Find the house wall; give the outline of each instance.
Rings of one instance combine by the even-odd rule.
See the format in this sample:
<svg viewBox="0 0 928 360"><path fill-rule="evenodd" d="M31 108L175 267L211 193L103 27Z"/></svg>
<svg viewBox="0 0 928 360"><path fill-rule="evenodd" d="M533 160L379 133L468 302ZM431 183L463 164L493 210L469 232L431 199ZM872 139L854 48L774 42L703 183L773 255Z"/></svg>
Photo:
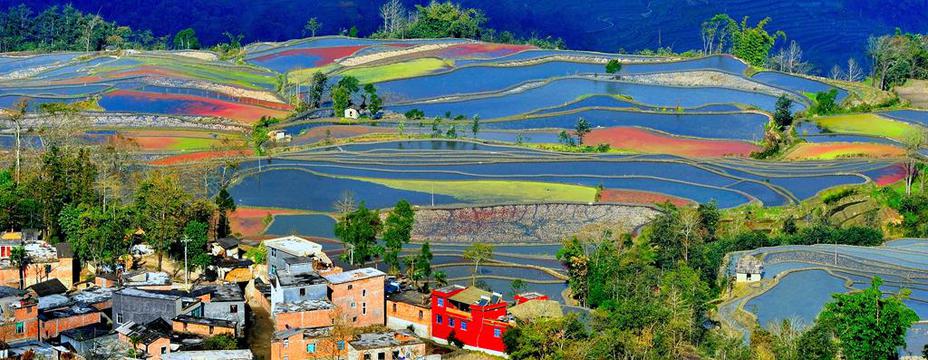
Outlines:
<svg viewBox="0 0 928 360"><path fill-rule="evenodd" d="M358 327L373 325L385 325L384 296L384 275L369 278L357 280L339 284L329 284L329 297L339 310L346 324Z"/></svg>
<svg viewBox="0 0 928 360"><path fill-rule="evenodd" d="M271 344L271 360L287 360L310 359L331 359L335 358L342 359L346 357L348 352L347 338L337 339L333 337L304 339L303 333L299 332L298 333L286 339L286 341L278 339L273 340ZM314 352L310 353L306 347L311 344L315 344Z"/></svg>
<svg viewBox="0 0 928 360"><path fill-rule="evenodd" d="M379 359L380 354L383 354L385 360L414 359L418 359L426 355L426 347L424 343L416 344L401 346L375 349L357 350L349 345L348 360L363 360L365 354L370 354L370 359L374 360ZM394 357L393 352L399 352L400 357Z"/></svg>
<svg viewBox="0 0 928 360"><path fill-rule="evenodd" d="M334 309L324 309L324 310L278 313L273 315L275 331L291 328L310 328L328 326L333 324L335 313Z"/></svg>
<svg viewBox="0 0 928 360"><path fill-rule="evenodd" d="M47 339L56 337L62 332L67 330L95 324L100 323L102 319L100 312L89 312L91 313L79 314L68 317L55 319L47 321L41 322L41 339Z"/></svg>
<svg viewBox="0 0 928 360"><path fill-rule="evenodd" d="M431 309L403 302L386 300L386 326L392 329L397 330L407 329L411 325L416 335L426 338L431 337Z"/></svg>
<svg viewBox="0 0 928 360"><path fill-rule="evenodd" d="M245 317L245 301L220 302L212 301L203 304L203 309L204 317L214 319L221 319L236 322L237 331L240 333L244 333ZM233 305L238 309L235 313L230 312Z"/></svg>
<svg viewBox="0 0 928 360"><path fill-rule="evenodd" d="M328 288L325 283L295 287L271 287L271 307L273 312L275 305L284 302L295 302L305 300L313 300L326 299ZM304 295L301 296L300 289L304 289Z"/></svg>
<svg viewBox="0 0 928 360"><path fill-rule="evenodd" d="M23 340L37 340L39 332L39 326L37 318L38 311L36 305L26 306L14 310L13 317L7 322L0 324L0 339L8 343ZM16 330L18 322L23 324L21 333Z"/></svg>
<svg viewBox="0 0 928 360"><path fill-rule="evenodd" d="M69 258L63 258L53 262L28 264L24 276L24 282L26 287L54 278L59 279L65 287L70 288L73 286L73 260ZM0 269L0 285L2 285L19 288L19 271L14 267L8 268Z"/></svg>
<svg viewBox="0 0 928 360"><path fill-rule="evenodd" d="M186 333L199 335L205 337L210 337L218 335L230 335L234 337L237 336L237 332L236 328L194 323L187 323L176 320L172 322L172 328L174 332Z"/></svg>
<svg viewBox="0 0 928 360"><path fill-rule="evenodd" d="M170 323L181 311L181 300L127 296L117 292L113 294L113 304L112 311L115 327L127 322L132 321L138 324L144 324L159 317Z"/></svg>
<svg viewBox="0 0 928 360"><path fill-rule="evenodd" d="M166 353L171 353L170 338L160 338L147 345L140 343L134 348L138 351L143 351L147 353L146 360L161 360L161 350L164 349ZM132 341L126 336L122 334L119 334L119 341L127 345L131 348L132 346Z"/></svg>
<svg viewBox="0 0 928 360"><path fill-rule="evenodd" d="M483 307L471 305L469 312L456 309L448 298L457 293L445 294L438 292L433 292L432 299L432 337L439 340L448 341L452 336L467 345L479 349L484 349L499 352L505 352L505 346L502 341L502 336L508 327L506 323L494 320L506 314L507 303L503 302Z"/></svg>

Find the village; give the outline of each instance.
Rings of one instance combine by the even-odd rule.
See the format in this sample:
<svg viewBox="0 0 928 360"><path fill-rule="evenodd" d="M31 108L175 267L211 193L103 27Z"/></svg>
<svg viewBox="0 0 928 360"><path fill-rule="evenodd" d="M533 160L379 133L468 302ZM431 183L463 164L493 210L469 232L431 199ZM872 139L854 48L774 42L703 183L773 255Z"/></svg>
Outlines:
<svg viewBox="0 0 928 360"><path fill-rule="evenodd" d="M190 280L182 270L175 275L139 268L83 269L68 243L49 244L41 240L38 232L4 232L0 246L0 341L0 357L19 359L105 359L128 358L160 360L200 359L221 360L267 359L278 360L313 359L387 360L410 359L436 359L458 348L505 357L503 333L519 319L563 316L560 303L532 291L504 299L503 294L453 284L425 292L403 277L390 276L372 266L348 270L336 265L316 242L294 235L261 241L268 251L265 265L245 258L241 239L223 238L209 244L218 276L216 281ZM20 271L19 261L10 260L17 247L25 248L28 259ZM134 254L136 261L145 258Z"/></svg>

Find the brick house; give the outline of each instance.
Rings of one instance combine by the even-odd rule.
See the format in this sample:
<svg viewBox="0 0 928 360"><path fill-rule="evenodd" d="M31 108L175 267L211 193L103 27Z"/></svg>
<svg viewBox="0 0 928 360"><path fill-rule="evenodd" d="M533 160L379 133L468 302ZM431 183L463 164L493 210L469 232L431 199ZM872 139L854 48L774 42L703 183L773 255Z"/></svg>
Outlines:
<svg viewBox="0 0 928 360"><path fill-rule="evenodd" d="M433 340L442 343L449 343L453 338L463 343L466 349L477 350L500 356L505 356L505 346L502 340L503 334L508 328L507 302L503 300L501 294L488 292L475 287L466 288L458 285L453 285L433 290L431 302L432 316L431 333Z"/></svg>
<svg viewBox="0 0 928 360"><path fill-rule="evenodd" d="M12 343L29 340L37 340L39 331L38 314L38 301L35 294L14 288L2 286L0 286L0 339L8 343Z"/></svg>
<svg viewBox="0 0 928 360"><path fill-rule="evenodd" d="M363 268L335 274L323 275L328 284L328 297L339 310L346 323L356 327L360 327L372 325L385 325L384 305L385 301L385 278L386 274L379 270L372 268Z"/></svg>
<svg viewBox="0 0 928 360"><path fill-rule="evenodd" d="M172 320L172 332L196 335L204 337L210 337L218 335L230 335L234 337L242 335L239 331L236 322L226 320L198 317L186 315L179 315Z"/></svg>
<svg viewBox="0 0 928 360"><path fill-rule="evenodd" d="M60 307L41 310L38 316L39 326L40 331L39 336L39 340L43 340L58 337L61 332L86 326L97 324L102 322L102 312L94 307L83 304L71 304Z"/></svg>
<svg viewBox="0 0 928 360"><path fill-rule="evenodd" d="M312 328L329 326L335 323L335 318L336 310L334 305L326 299L317 299L315 300L307 300L278 304L273 313L273 318L275 331L280 330L302 328Z"/></svg>
<svg viewBox="0 0 928 360"><path fill-rule="evenodd" d="M407 290L387 295L386 302L386 326L395 330L400 330L407 329L411 327L415 334L420 337L427 338L431 336L431 310L430 295L421 293L413 289L407 289Z"/></svg>
<svg viewBox="0 0 928 360"><path fill-rule="evenodd" d="M53 246L43 241L35 240L21 242L29 257L31 263L26 266L23 276L24 285L28 286L51 279L58 279L66 288L70 288L75 282L77 265L69 246L61 244ZM15 267L8 257L0 257L0 285L18 287L20 278L19 270Z"/></svg>
<svg viewBox="0 0 928 360"><path fill-rule="evenodd" d="M378 359L391 360L424 359L426 352L426 346L423 341L407 331L402 330L379 333L367 333L361 334L355 339L349 342L348 357L349 360L369 360Z"/></svg>
<svg viewBox="0 0 928 360"><path fill-rule="evenodd" d="M246 316L245 298L241 289L235 284L224 284L205 286L193 291L191 295L196 296L201 300L202 306L202 317L210 319L221 320L232 322L235 328L235 333L240 336L244 335Z"/></svg>
<svg viewBox="0 0 928 360"><path fill-rule="evenodd" d="M325 279L314 272L310 272L294 274L288 272L278 271L272 275L270 280L271 290L270 304L272 314L278 305L278 304L311 300L327 299L328 286Z"/></svg>
<svg viewBox="0 0 928 360"><path fill-rule="evenodd" d="M140 324L130 321L123 324L115 329L118 335L119 341L127 345L138 353L144 354L144 356L137 356L137 358L156 360L161 360L161 356L171 352L171 336L172 328L170 324L159 317L147 323Z"/></svg>
<svg viewBox="0 0 928 360"><path fill-rule="evenodd" d="M337 335L336 327L328 326L312 328L279 330L274 333L271 344L271 360L323 359L346 359L348 352L347 342L352 339L349 334Z"/></svg>

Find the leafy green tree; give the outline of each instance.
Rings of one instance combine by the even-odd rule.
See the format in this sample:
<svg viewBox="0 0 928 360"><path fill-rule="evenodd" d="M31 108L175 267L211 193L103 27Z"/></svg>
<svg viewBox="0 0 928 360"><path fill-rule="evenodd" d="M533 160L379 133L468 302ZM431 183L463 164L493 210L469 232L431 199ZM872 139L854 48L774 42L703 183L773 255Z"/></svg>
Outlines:
<svg viewBox="0 0 928 360"><path fill-rule="evenodd" d="M814 103L809 112L820 115L827 115L836 113L838 110L838 105L836 101L838 93L837 89L833 88L828 91L818 92L815 95Z"/></svg>
<svg viewBox="0 0 928 360"><path fill-rule="evenodd" d="M280 120L266 116L262 116L252 127L250 138L251 142L255 149L255 153L259 155L264 155L266 152L265 146L270 139L269 134L269 127L279 122Z"/></svg>
<svg viewBox="0 0 928 360"><path fill-rule="evenodd" d="M335 227L335 235L350 247L348 251L343 254L344 259L353 265L364 264L373 259L376 254L382 252L382 248L377 243L377 236L381 229L382 225L377 211L373 211L366 208L362 201L357 209L344 215L338 222Z"/></svg>
<svg viewBox="0 0 928 360"><path fill-rule="evenodd" d="M524 280L520 279L516 279L511 281L510 286L510 293L513 297L522 293L526 290L527 286Z"/></svg>
<svg viewBox="0 0 928 360"><path fill-rule="evenodd" d="M701 36L703 44L702 53L708 55L726 52L730 44L733 33L738 31L738 25L731 17L726 14L716 14L711 19L704 21L701 25Z"/></svg>
<svg viewBox="0 0 928 360"><path fill-rule="evenodd" d="M429 287L427 281L432 277L432 271L431 264L432 266L433 255L430 249L429 243L427 241L421 245L420 252L415 258L414 262L413 281L425 280L426 284L419 290L427 291Z"/></svg>
<svg viewBox="0 0 928 360"><path fill-rule="evenodd" d="M409 243L414 223L414 212L409 202L401 199L387 217L384 224L382 237L385 243L384 262L389 268L391 273L398 273L400 265L399 257L403 244Z"/></svg>
<svg viewBox="0 0 928 360"><path fill-rule="evenodd" d="M309 101L315 109L321 106L323 96L327 85L328 77L323 73L318 71L313 74L311 81L311 84L309 92Z"/></svg>
<svg viewBox="0 0 928 360"><path fill-rule="evenodd" d="M410 121L415 120L420 120L425 118L425 115L423 111L418 109L412 109L404 113L405 118Z"/></svg>
<svg viewBox="0 0 928 360"><path fill-rule="evenodd" d="M457 133L456 126L452 124L449 128L446 133L446 137L447 137L452 139L457 138Z"/></svg>
<svg viewBox="0 0 928 360"><path fill-rule="evenodd" d="M90 151L86 148L76 149L63 149L52 145L42 156L42 163L36 183L33 188L42 216L42 220L47 232L47 237L53 243L60 241L64 238L58 222L59 214L66 205L82 203L93 204L98 203L99 195L96 190L97 168L90 158Z"/></svg>
<svg viewBox="0 0 928 360"><path fill-rule="evenodd" d="M527 322L521 322L516 326L509 328L503 335L503 342L510 359L516 360L529 359L574 359L585 358L583 348L587 345L584 341L591 337L586 327L576 314L569 314L561 318L545 318Z"/></svg>
<svg viewBox="0 0 928 360"><path fill-rule="evenodd" d="M415 38L447 38L445 37L479 39L481 35L481 27L488 21L480 10L469 8L463 8L458 4L452 3L451 1L443 2L433 0L426 6L416 5L417 15L414 22L409 25L408 36Z"/></svg>
<svg viewBox="0 0 928 360"><path fill-rule="evenodd" d="M378 96L376 88L373 84L366 84L364 87L364 91L368 94L369 103L367 108L372 117L374 117L381 111L383 102L381 98Z"/></svg>
<svg viewBox="0 0 928 360"><path fill-rule="evenodd" d="M463 253L463 257L474 263L474 270L472 274L474 282L476 282L476 276L479 271L479 267L480 263L485 262L491 259L493 255L493 246L490 244L475 242L468 247Z"/></svg>
<svg viewBox="0 0 928 360"><path fill-rule="evenodd" d="M480 129L480 119L479 115L474 115L472 119L471 130L471 132L474 138L477 138L478 133Z"/></svg>
<svg viewBox="0 0 928 360"><path fill-rule="evenodd" d="M311 38L316 36L316 32L322 27L322 23L318 21L317 17L313 17L308 20L304 26L304 35L307 31L311 34Z"/></svg>
<svg viewBox="0 0 928 360"><path fill-rule="evenodd" d="M836 359L838 351L838 347L834 339L832 330L818 322L802 333L797 341L797 352L802 355L802 359L815 360L831 360Z"/></svg>
<svg viewBox="0 0 928 360"><path fill-rule="evenodd" d="M897 348L905 346L905 335L910 326L919 319L918 315L903 303L910 291L905 289L896 294L885 296L880 289L883 280L875 276L869 288L862 291L846 294L832 294L833 301L826 304L819 316L819 321L832 328L839 341L842 356L847 360L886 359L896 358Z"/></svg>
<svg viewBox="0 0 928 360"><path fill-rule="evenodd" d="M110 205L108 209L83 203L79 205L67 205L62 211L59 218L60 225L67 241L80 259L88 263L97 265L114 263L123 255L128 254L130 243L129 238L133 230L130 209L119 205Z"/></svg>
<svg viewBox="0 0 928 360"><path fill-rule="evenodd" d="M249 258L257 264L265 264L267 259L267 249L263 243L262 243L257 246L250 248L245 252L244 257Z"/></svg>
<svg viewBox="0 0 928 360"><path fill-rule="evenodd" d="M576 144L573 138L566 130L562 130L559 134L558 137L558 141L562 144L566 146L575 146Z"/></svg>
<svg viewBox="0 0 928 360"><path fill-rule="evenodd" d="M174 49L200 49L200 43L197 37L195 30L191 28L187 28L180 31L174 36L173 41L173 45Z"/></svg>
<svg viewBox="0 0 928 360"><path fill-rule="evenodd" d="M445 272L441 271L437 271L433 274L433 278L435 283L437 287L443 287L448 285L448 280L447 275Z"/></svg>
<svg viewBox="0 0 928 360"><path fill-rule="evenodd" d="M211 263L212 257L208 251L207 247L208 239L208 225L200 221L189 221L184 229L184 234L189 241L187 245L187 255L189 264L196 268L204 269Z"/></svg>
<svg viewBox="0 0 928 360"><path fill-rule="evenodd" d="M787 95L783 94L777 99L776 106L773 118L774 121L781 130L787 128L793 124L793 116L791 111L792 101Z"/></svg>
<svg viewBox="0 0 928 360"><path fill-rule="evenodd" d="M229 212L236 212L236 205L234 200L228 191L226 186L222 186L217 194L214 200L219 213L218 218L216 232L216 237L221 238L228 237L231 233L231 229L229 219Z"/></svg>
<svg viewBox="0 0 928 360"><path fill-rule="evenodd" d="M135 194L135 204L136 224L145 231L144 239L157 252L158 262L158 271L162 270L163 256L180 240L186 221L185 210L190 202L190 196L182 188L177 177L159 172L154 172L141 182Z"/></svg>
<svg viewBox="0 0 928 360"><path fill-rule="evenodd" d="M203 341L202 346L203 350L233 350L238 349L238 342L236 338L232 336L226 334L222 334L207 338Z"/></svg>
<svg viewBox="0 0 928 360"><path fill-rule="evenodd" d="M569 276L568 285L574 299L578 300L581 304L585 304L588 293L588 286L587 279L590 261L585 245L575 236L564 241L563 245L556 254L557 260L563 264L567 270Z"/></svg>
<svg viewBox="0 0 928 360"><path fill-rule="evenodd" d="M578 144L583 146L583 140L586 135L590 133L592 129L592 125L585 119L581 117L577 122L574 129L574 132L578 139Z"/></svg>
<svg viewBox="0 0 928 360"><path fill-rule="evenodd" d="M25 269L30 263L30 257L22 245L18 245L11 248L10 257L10 261L13 266L18 269L19 281L19 288L24 290Z"/></svg>
<svg viewBox="0 0 928 360"><path fill-rule="evenodd" d="M333 103L333 110L336 117L343 117L346 109L348 109L351 105L351 94L345 87L336 85L336 86L332 88L331 92Z"/></svg>
<svg viewBox="0 0 928 360"><path fill-rule="evenodd" d="M355 38L359 37L359 31L357 27L356 26L352 26L348 31L348 36L351 37Z"/></svg>
<svg viewBox="0 0 928 360"><path fill-rule="evenodd" d="M769 55L770 51L773 47L777 38L781 37L785 38L785 33L779 31L772 35L767 32L764 28L772 19L768 17L763 19L753 27L748 27L748 17L746 16L742 21L739 28L733 32L732 36L733 44L733 55L748 62L751 65L760 67L765 64Z"/></svg>
<svg viewBox="0 0 928 360"><path fill-rule="evenodd" d="M622 64L616 59L611 59L607 62L606 67L606 73L611 74L616 74L620 72L622 68Z"/></svg>
<svg viewBox="0 0 928 360"><path fill-rule="evenodd" d="M697 210L699 217L699 225L702 235L706 241L715 241L717 238L718 227L721 217L721 213L718 207L717 202L713 199L706 203L702 203L698 205Z"/></svg>

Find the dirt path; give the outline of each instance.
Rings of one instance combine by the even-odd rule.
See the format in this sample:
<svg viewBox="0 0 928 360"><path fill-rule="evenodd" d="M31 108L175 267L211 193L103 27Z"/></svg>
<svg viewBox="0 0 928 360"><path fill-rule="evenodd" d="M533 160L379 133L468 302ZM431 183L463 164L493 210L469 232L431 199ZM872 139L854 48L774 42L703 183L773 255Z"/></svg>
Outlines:
<svg viewBox="0 0 928 360"><path fill-rule="evenodd" d="M248 302L253 314L254 322L248 329L247 336L250 348L254 354L256 360L263 360L270 359L270 346L273 334L273 324L270 318L270 314L254 300L254 287L250 285L246 289L246 295Z"/></svg>

